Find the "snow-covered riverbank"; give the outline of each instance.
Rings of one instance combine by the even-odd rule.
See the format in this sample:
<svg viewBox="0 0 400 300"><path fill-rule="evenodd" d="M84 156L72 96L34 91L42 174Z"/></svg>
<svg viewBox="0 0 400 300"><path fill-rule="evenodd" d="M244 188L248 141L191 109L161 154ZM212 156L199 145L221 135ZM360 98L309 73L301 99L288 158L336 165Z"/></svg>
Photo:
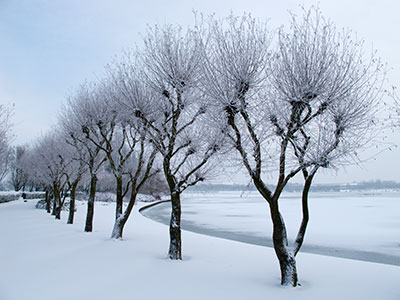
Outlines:
<svg viewBox="0 0 400 300"><path fill-rule="evenodd" d="M179 262L167 260L168 238L168 227L145 218L135 210L127 225L123 241L109 240L113 222L115 205L106 203L96 203L94 233L83 233L85 210L84 202L79 204L75 225L67 225L65 220L57 221L43 211L34 208L36 201L29 200L26 204L20 200L0 205L0 234L1 238L0 257L0 300L94 299L98 300L121 299L242 299L361 299L365 300L380 299L400 299L400 289L399 285L400 267L301 253L297 257L301 288L282 288L279 284L279 268L273 249L215 238L183 231L183 246L184 260Z"/></svg>

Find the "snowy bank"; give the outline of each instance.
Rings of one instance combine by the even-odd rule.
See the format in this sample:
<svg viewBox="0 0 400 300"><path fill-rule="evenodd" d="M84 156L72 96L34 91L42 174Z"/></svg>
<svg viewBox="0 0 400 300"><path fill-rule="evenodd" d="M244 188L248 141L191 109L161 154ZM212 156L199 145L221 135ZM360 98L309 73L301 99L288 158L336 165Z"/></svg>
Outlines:
<svg viewBox="0 0 400 300"><path fill-rule="evenodd" d="M279 284L280 280L278 263L272 249L187 232L183 231L183 261L171 261L166 258L168 247L168 227L145 218L135 210L126 227L123 241L110 240L114 214L114 204L99 202L95 209L94 233L84 233L85 203L79 203L75 225L66 225L65 213L61 221L57 221L43 211L34 208L36 201L17 201L0 205L0 235L2 239L0 250L0 300L94 299L98 300L121 299L239 299L361 299L365 300L380 299L400 299L400 288L398 284L400 273L399 267L300 253L298 257L298 266L301 288L282 288Z"/></svg>
<svg viewBox="0 0 400 300"><path fill-rule="evenodd" d="M4 203L17 200L18 199L24 194L25 198L27 199L31 199L44 198L44 192L26 192L18 191L20 192L12 191L0 191L0 203Z"/></svg>

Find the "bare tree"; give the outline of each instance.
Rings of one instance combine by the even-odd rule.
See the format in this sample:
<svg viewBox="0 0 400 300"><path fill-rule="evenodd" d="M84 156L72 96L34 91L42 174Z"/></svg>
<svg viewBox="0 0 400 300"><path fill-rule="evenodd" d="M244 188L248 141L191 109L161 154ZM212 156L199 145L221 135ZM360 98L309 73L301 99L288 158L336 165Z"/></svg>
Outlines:
<svg viewBox="0 0 400 300"><path fill-rule="evenodd" d="M130 215L136 201L136 197L139 190L146 180L153 175L152 168L156 153L156 149L146 141L148 129L142 120L135 118L125 112L126 106L126 101L136 101L130 97L143 97L139 93L130 93L127 99L127 94L121 93L121 88L125 87L126 78L121 77L122 73L113 75L114 81L105 81L103 89L105 97L100 105L106 105L111 111L108 121L103 115L101 119L94 122L97 126L96 130L100 135L105 143L100 143L98 138L90 132L85 137L105 153L112 175L114 176L116 189L116 211L115 222L111 237L118 239L122 238L123 229ZM130 198L127 208L123 211L123 199L130 190ZM140 87L134 87L139 91Z"/></svg>
<svg viewBox="0 0 400 300"><path fill-rule="evenodd" d="M298 282L295 258L303 242L309 218L308 205L308 193L315 175L320 168L333 167L335 162L340 165L354 157L354 151L363 149L373 128L375 115L373 106L378 102L381 89L381 63L373 56L367 60L363 56L362 44L352 40L348 32L338 32L335 27L321 16L318 8L305 12L300 22L294 16L291 25L291 32L287 35L282 28L279 32L276 52L269 56L266 51L268 34L263 25L246 16L242 18L228 18L226 28L217 22L212 22L212 42L207 50L208 59L204 69L207 94L218 103L221 119L225 120L230 140L237 151L255 186L269 205L273 229L273 244L281 268L281 284L296 286ZM303 219L294 245L290 248L284 220L279 208L280 195L289 181L300 172L304 178L304 186L302 195ZM266 171L277 173L277 183L273 189L267 187L261 175Z"/></svg>
<svg viewBox="0 0 400 300"><path fill-rule="evenodd" d="M27 175L24 171L22 165L23 157L26 151L26 146L20 145L22 146L17 146L12 148L11 153L11 162L9 163L10 175L10 182L16 192L17 191L21 190L25 191L25 187L27 183L28 179Z"/></svg>
<svg viewBox="0 0 400 300"><path fill-rule="evenodd" d="M104 146L105 142L104 138L98 130L98 126L107 121L110 117L114 118L115 113L109 110L107 106L102 104L103 92L100 88L93 84L83 84L69 100L67 105L64 108L60 116L60 125L63 131L67 133L67 143L75 147L78 157L87 167L90 177L90 183L89 194L85 227L85 232L91 232L93 229L94 207L97 179L97 174L106 159L98 145ZM89 138L90 136L93 141L94 139L98 142L95 145Z"/></svg>
<svg viewBox="0 0 400 300"><path fill-rule="evenodd" d="M0 104L0 182L3 180L7 173L9 165L11 152L10 149L10 133L11 129L10 118L12 114L12 109L8 106Z"/></svg>
<svg viewBox="0 0 400 300"><path fill-rule="evenodd" d="M77 189L88 169L89 153L84 143L79 142L78 136L80 135L79 130L75 128L76 124L68 123L65 106L59 120L57 130L59 133L63 143L66 143L66 149L68 149L70 158L70 162L66 171L67 179L67 184L70 192L69 213L67 224L73 224L76 207L76 195ZM76 133L72 130L78 131Z"/></svg>
<svg viewBox="0 0 400 300"><path fill-rule="evenodd" d="M46 212L51 213L51 201L53 197L52 194L52 183L47 176L47 168L44 162L43 157L40 157L39 152L35 150L39 149L39 141L37 141L35 145L26 149L21 164L23 171L29 179L27 184L31 186L31 188L35 186L45 190Z"/></svg>
<svg viewBox="0 0 400 300"><path fill-rule="evenodd" d="M132 103L131 107L136 117L142 120L148 128L151 141L161 155L164 174L169 188L171 198L172 208L169 232L170 236L169 258L175 260L182 260L181 241L181 203L180 196L185 189L205 179L209 168L207 164L212 156L217 153L220 146L220 140L213 130L207 130L201 125L202 120L206 115L206 108L203 104L204 96L199 88L200 66L203 62L201 48L201 41L195 31L191 30L184 31L180 28L166 26L162 28L151 28L145 38L145 48L143 54L143 73L142 77L146 78L147 97L138 102Z"/></svg>
<svg viewBox="0 0 400 300"><path fill-rule="evenodd" d="M70 194L69 210L69 214L67 224L73 224L76 206L76 192L79 185L84 175L87 171L87 166L84 162L85 153L79 153L78 150L82 150L81 148L72 146L72 145L67 143L66 149L68 147L70 152L69 157L71 160L67 168L66 173L68 189ZM68 139L64 140L68 142Z"/></svg>
<svg viewBox="0 0 400 300"><path fill-rule="evenodd" d="M164 176L162 173L157 173L146 181L143 185L139 191L140 193L153 196L155 200L161 200L161 196L163 195L167 195L169 193L169 189Z"/></svg>
<svg viewBox="0 0 400 300"><path fill-rule="evenodd" d="M25 165L27 173L39 179L43 184L51 189L51 193L53 197L53 206L52 213L56 219L61 219L61 212L70 188L68 185L68 179L69 175L68 170L70 165L73 161L67 144L62 140L57 132L51 132L42 137L28 154L26 160L29 160L30 168L27 163Z"/></svg>
<svg viewBox="0 0 400 300"><path fill-rule="evenodd" d="M400 98L399 91L397 86L392 86L392 87L387 93L391 100L393 101L389 102L385 102L387 116L386 117L386 122L387 126L393 130L395 128L399 129L398 128L400 125Z"/></svg>

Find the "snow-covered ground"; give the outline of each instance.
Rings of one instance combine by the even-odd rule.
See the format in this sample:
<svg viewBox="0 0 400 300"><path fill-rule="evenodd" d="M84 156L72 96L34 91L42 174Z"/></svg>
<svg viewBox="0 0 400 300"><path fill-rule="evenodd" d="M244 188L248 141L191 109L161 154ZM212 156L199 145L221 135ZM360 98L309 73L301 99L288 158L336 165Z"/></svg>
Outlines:
<svg viewBox="0 0 400 300"><path fill-rule="evenodd" d="M400 265L400 191L368 191L354 192L310 193L310 219L302 251L313 253L323 254ZM212 193L187 193L182 200L182 214L183 226L191 230L219 236L224 236L234 239L262 245L271 245L272 228L267 205L257 192L216 192ZM301 219L301 203L298 193L284 193L280 201L280 205L288 228L289 238L295 238ZM169 202L148 209L144 213L157 220L168 223L171 208Z"/></svg>
<svg viewBox="0 0 400 300"><path fill-rule="evenodd" d="M279 285L279 268L273 249L183 231L184 261L171 261L166 257L168 246L168 227L145 218L135 210L126 227L123 241L109 240L113 222L114 204L98 202L95 211L94 233L83 233L85 210L84 203L79 203L75 225L67 225L65 212L61 221L57 221L45 212L34 208L36 201L25 202L18 200L0 205L0 300L19 300L108 299L228 299L232 300L253 299L361 299L365 300L380 299L390 300L400 299L400 267L303 253L298 255L298 270L302 286L297 288L284 288ZM342 218L337 217L338 224Z"/></svg>

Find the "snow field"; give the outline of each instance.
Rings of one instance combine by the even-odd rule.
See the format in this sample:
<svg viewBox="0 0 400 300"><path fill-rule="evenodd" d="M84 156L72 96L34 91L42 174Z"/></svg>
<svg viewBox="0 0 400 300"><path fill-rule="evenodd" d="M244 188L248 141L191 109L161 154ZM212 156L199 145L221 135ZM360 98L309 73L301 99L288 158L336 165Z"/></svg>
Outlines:
<svg viewBox="0 0 400 300"><path fill-rule="evenodd" d="M279 285L280 280L278 264L273 249L210 237L184 231L182 235L184 261L173 261L167 260L168 240L168 227L145 218L135 210L126 226L123 241L110 239L114 215L114 204L95 203L94 233L83 233L86 206L79 202L75 225L67 225L65 212L61 221L57 221L45 212L34 208L36 201L30 200L26 203L19 201L0 205L0 236L2 241L0 249L0 300L94 299L98 300L113 299L274 299L400 299L400 267L299 253L298 268L301 286L297 288L284 288Z"/></svg>

